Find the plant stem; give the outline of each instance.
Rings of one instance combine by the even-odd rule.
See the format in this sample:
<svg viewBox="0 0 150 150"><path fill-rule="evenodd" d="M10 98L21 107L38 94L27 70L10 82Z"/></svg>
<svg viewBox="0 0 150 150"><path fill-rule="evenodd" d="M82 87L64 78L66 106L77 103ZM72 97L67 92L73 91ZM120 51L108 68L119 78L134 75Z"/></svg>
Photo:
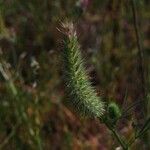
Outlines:
<svg viewBox="0 0 150 150"><path fill-rule="evenodd" d="M138 55L139 67L140 73L139 73L141 81L141 92L142 96L141 94L142 97L141 98L143 102L144 106L142 110L144 114L144 120L146 120L148 111L148 102L146 94L146 86L147 88L146 83L145 77L144 62L143 53L142 46L141 42L139 29L138 26L138 20L136 8L134 0L131 0L131 6L133 17L133 22L136 38L138 51ZM148 137L149 139L148 134L146 134L143 141L147 144L149 145L148 139Z"/></svg>
<svg viewBox="0 0 150 150"><path fill-rule="evenodd" d="M20 123L20 122L16 124L13 128L11 132L6 138L7 139L3 139L5 140L1 143L0 144L0 149L2 149L8 144L10 140L14 135L16 132L17 127L19 127Z"/></svg>
<svg viewBox="0 0 150 150"><path fill-rule="evenodd" d="M124 150L128 150L128 145L123 141L121 137L117 132L111 125L106 122L108 121L104 121L104 123L107 127L113 134L116 139L123 149Z"/></svg>
<svg viewBox="0 0 150 150"><path fill-rule="evenodd" d="M145 75L144 66L144 62L143 55L142 46L141 42L139 29L138 24L138 20L137 15L136 8L134 0L131 0L131 6L133 18L133 22L135 33L137 45L138 51L138 56L139 68L140 72L139 76L140 74L141 83L142 99L144 103L144 109L146 113L146 106L147 106L145 101L144 101L146 97L146 88L145 77L144 73Z"/></svg>
<svg viewBox="0 0 150 150"><path fill-rule="evenodd" d="M150 117L145 123L143 127L136 136L132 137L128 144L130 146L140 137L144 135L144 133L150 129Z"/></svg>

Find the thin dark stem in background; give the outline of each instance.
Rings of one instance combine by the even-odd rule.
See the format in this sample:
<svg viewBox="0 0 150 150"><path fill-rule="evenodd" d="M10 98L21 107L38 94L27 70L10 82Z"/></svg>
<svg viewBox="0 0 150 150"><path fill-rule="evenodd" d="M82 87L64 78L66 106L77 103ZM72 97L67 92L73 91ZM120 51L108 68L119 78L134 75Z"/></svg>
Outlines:
<svg viewBox="0 0 150 150"><path fill-rule="evenodd" d="M146 116L146 105L147 107L146 102L146 88L145 77L144 62L143 53L141 41L140 36L138 25L138 21L136 9L134 0L131 0L131 5L133 17L133 21L136 37L136 39L138 51L138 56L139 68L140 72L139 76L140 74L141 84L142 84L141 87L142 94L142 98L144 105L144 111Z"/></svg>
<svg viewBox="0 0 150 150"><path fill-rule="evenodd" d="M145 76L144 63L144 59L142 47L140 36L139 28L137 27L139 27L138 24L138 19L137 15L136 6L134 0L131 0L131 5L133 17L133 22L135 31L137 46L138 50L138 54L139 70L140 70L139 74L141 81L141 91L142 93L141 98L143 102L144 105L143 106L142 110L144 114L144 120L146 120L148 110L147 112L147 103L148 105L146 94L146 83ZM148 138L149 138L147 133L146 135L145 133L144 138L143 140L146 145L149 145Z"/></svg>

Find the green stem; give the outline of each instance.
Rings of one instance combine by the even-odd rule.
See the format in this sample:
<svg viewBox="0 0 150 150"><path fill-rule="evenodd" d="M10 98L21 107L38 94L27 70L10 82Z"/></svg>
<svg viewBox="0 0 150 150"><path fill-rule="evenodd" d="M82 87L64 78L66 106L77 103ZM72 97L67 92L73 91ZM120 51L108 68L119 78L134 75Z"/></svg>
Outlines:
<svg viewBox="0 0 150 150"><path fill-rule="evenodd" d="M144 135L144 133L150 129L150 117L145 123L145 125L143 127L136 136L132 137L128 144L130 146L140 137Z"/></svg>
<svg viewBox="0 0 150 150"><path fill-rule="evenodd" d="M142 110L144 115L144 118L140 120L146 120L147 114L148 116L148 112L147 105L148 107L147 91L147 86L145 76L144 60L144 59L142 47L142 43L141 41L139 27L138 22L138 18L137 13L136 4L135 0L131 0L131 6L133 17L133 22L136 38L137 45L138 51L138 57L139 67L140 71L139 76L141 80L141 91L142 97L141 97L143 102L143 106ZM146 133L143 140L146 145L150 146L149 141L148 143L149 137L148 133L147 135Z"/></svg>
<svg viewBox="0 0 150 150"><path fill-rule="evenodd" d="M107 127L113 134L116 139L123 149L124 150L128 150L128 145L123 141L121 137L117 132L111 125L106 122L108 121L104 121L104 123Z"/></svg>

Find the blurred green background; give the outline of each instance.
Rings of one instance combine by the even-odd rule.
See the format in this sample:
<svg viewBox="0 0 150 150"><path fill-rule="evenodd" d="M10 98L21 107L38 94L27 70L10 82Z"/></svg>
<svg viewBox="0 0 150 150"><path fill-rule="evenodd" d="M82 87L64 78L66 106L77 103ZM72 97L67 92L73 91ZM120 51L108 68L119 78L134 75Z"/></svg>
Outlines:
<svg viewBox="0 0 150 150"><path fill-rule="evenodd" d="M141 100L143 86L146 89L147 99L150 99L149 89L150 77L150 40L149 42L150 29L149 18L150 20L149 4L149 0L136 0L136 11L138 19L138 24L143 55L145 84L142 85L141 72L139 68L140 64L138 53L137 41L135 32L132 8L130 0L35 0L0 0L0 149L9 150L66 150L78 150L82 149L93 150L110 150L115 148L117 144L106 128L96 120L92 119L83 119L70 111L63 103L65 96L62 75L61 44L63 37L57 28L60 28L60 23L66 19L75 23L83 55L86 60L86 67L90 77L92 84L96 88L98 95L102 97L106 101L115 101L124 110L130 105ZM133 128L132 124L137 122L138 118L142 116L144 106L140 103L139 102L125 117L121 119L118 125L118 129L122 134L128 138L133 135ZM139 145L144 149L144 145L140 140L132 147L137 150Z"/></svg>

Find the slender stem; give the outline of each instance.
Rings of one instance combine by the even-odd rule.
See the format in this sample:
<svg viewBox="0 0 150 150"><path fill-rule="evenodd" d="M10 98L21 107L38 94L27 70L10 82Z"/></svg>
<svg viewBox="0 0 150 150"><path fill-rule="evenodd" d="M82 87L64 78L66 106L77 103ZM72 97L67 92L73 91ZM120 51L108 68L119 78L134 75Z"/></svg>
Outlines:
<svg viewBox="0 0 150 150"><path fill-rule="evenodd" d="M135 142L140 136L140 134L139 134L136 136L132 137L128 144L130 147L134 142L135 144Z"/></svg>
<svg viewBox="0 0 150 150"><path fill-rule="evenodd" d="M14 136L15 132L15 130L11 130L13 131L9 134L8 138L7 136L6 138L3 142L3 143L0 144L0 149L4 148L5 145L9 143L10 139Z"/></svg>
<svg viewBox="0 0 150 150"><path fill-rule="evenodd" d="M124 143L122 140L120 136L114 129L110 129L116 138L117 140L120 144L124 150L127 150L128 148Z"/></svg>
<svg viewBox="0 0 150 150"><path fill-rule="evenodd" d="M134 0L131 0L131 5L133 17L133 21L135 32L137 44L138 52L138 57L139 65L140 73L139 73L141 81L141 89L142 97L141 97L143 101L144 106L142 110L144 114L144 119L145 121L147 116L148 110L148 106L147 108L148 102L146 94L147 90L146 89L147 86L146 85L145 75L144 64L144 60L142 46L141 42L139 29L138 26L138 20L137 13L136 9L135 2ZM148 141L148 139L149 135L147 133L144 138L144 142L149 145L150 145Z"/></svg>
<svg viewBox="0 0 150 150"><path fill-rule="evenodd" d="M13 128L11 132L6 138L7 139L3 139L5 140L1 143L0 144L0 149L3 149L9 142L16 132L17 127L21 124L20 123L19 121Z"/></svg>
<svg viewBox="0 0 150 150"><path fill-rule="evenodd" d="M142 99L144 102L144 106L145 108L144 109L146 113L146 104L144 100L145 100L146 96L146 88L145 77L144 73L145 75L144 71L145 72L144 68L144 64L143 53L141 41L140 36L139 28L138 23L138 19L137 15L136 8L134 0L131 0L131 6L133 17L133 22L135 33L137 45L138 51L138 56L139 66L140 72L139 76L140 74L141 84L142 95Z"/></svg>
<svg viewBox="0 0 150 150"><path fill-rule="evenodd" d="M138 100L140 101L135 102L132 104L122 112L122 116L120 118L127 116L129 111L131 111L134 107L143 102L144 101Z"/></svg>
<svg viewBox="0 0 150 150"><path fill-rule="evenodd" d="M108 121L104 121L104 123L111 132L112 132L116 139L123 149L124 150L128 150L128 146L126 144L122 139L121 137L113 127L111 127L111 125L106 122Z"/></svg>
<svg viewBox="0 0 150 150"><path fill-rule="evenodd" d="M132 137L128 144L130 146L140 137L143 135L144 135L145 132L149 130L150 126L150 117L145 123L143 127L136 136Z"/></svg>

